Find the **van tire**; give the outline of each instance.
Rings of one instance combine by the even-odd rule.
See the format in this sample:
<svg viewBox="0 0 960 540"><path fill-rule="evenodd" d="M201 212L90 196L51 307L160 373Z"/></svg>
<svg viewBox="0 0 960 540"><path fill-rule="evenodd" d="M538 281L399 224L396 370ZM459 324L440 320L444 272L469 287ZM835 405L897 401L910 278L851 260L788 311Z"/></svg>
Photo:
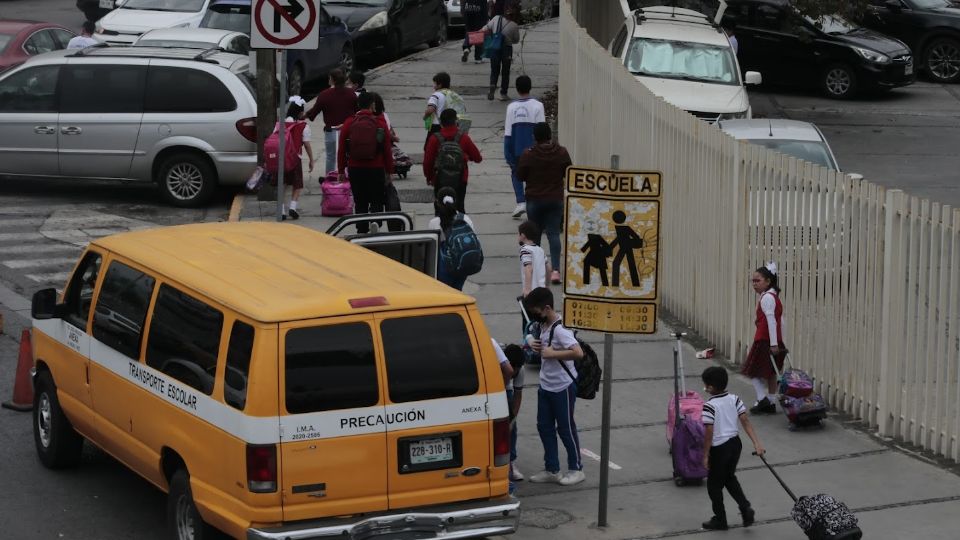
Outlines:
<svg viewBox="0 0 960 540"><path fill-rule="evenodd" d="M35 444L40 461L46 467L52 469L68 468L78 464L82 455L83 437L76 432L59 405L56 387L49 372L43 371L37 376L33 407L33 428Z"/></svg>
<svg viewBox="0 0 960 540"><path fill-rule="evenodd" d="M181 468L176 471L171 478L167 504L167 523L171 538L175 540L209 540L216 537L216 530L204 522L193 500L190 485L190 476L186 469Z"/></svg>
<svg viewBox="0 0 960 540"><path fill-rule="evenodd" d="M178 152L165 158L157 169L156 183L164 200L173 206L180 207L200 207L207 203L213 195L217 184L216 171L205 157L193 152Z"/></svg>

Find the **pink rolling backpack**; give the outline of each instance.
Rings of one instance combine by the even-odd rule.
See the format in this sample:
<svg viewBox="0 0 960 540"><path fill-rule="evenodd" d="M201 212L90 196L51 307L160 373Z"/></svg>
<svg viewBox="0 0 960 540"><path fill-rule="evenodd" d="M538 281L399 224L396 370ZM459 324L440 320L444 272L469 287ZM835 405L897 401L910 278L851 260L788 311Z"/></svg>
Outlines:
<svg viewBox="0 0 960 540"><path fill-rule="evenodd" d="M336 217L352 214L354 207L351 190L351 186L349 180L340 182L337 171L330 171L321 185L322 192L321 215Z"/></svg>

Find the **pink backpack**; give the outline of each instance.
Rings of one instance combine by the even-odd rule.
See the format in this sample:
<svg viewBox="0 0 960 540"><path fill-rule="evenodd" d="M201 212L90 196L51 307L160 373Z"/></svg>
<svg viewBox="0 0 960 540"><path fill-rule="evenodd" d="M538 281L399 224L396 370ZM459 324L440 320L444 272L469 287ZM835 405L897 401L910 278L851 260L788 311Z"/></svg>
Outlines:
<svg viewBox="0 0 960 540"><path fill-rule="evenodd" d="M302 144L303 133L307 125L304 121L286 122L284 157L284 167L286 171L295 169L299 159ZM270 174L274 175L278 173L279 163L279 121L273 132L264 140L264 167Z"/></svg>
<svg viewBox="0 0 960 540"><path fill-rule="evenodd" d="M332 216L337 217L352 214L354 208L350 182L346 181L340 182L336 171L328 173L325 180L321 185L322 193L321 214L324 216Z"/></svg>
<svg viewBox="0 0 960 540"><path fill-rule="evenodd" d="M702 419L702 411L704 402L699 394L694 391L686 391L681 393L679 398L681 415L696 423L700 423ZM666 435L668 444L672 443L676 422L676 417L675 410L676 404L674 396L671 393L668 409Z"/></svg>

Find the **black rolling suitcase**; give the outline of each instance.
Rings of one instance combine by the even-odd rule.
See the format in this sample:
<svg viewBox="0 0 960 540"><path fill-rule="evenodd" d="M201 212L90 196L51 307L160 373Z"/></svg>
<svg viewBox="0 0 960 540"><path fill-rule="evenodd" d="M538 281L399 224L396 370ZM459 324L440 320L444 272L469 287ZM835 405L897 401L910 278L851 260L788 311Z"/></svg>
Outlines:
<svg viewBox="0 0 960 540"><path fill-rule="evenodd" d="M764 456L759 456L764 463L794 502L791 517L801 528L810 540L861 540L862 532L858 526L858 520L845 504L826 494L796 497L779 475L767 461Z"/></svg>

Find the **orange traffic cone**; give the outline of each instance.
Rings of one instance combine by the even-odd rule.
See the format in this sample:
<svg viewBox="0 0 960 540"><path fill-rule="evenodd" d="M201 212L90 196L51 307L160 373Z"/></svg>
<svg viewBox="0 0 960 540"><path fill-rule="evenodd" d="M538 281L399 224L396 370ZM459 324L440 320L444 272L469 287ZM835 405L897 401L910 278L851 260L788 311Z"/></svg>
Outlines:
<svg viewBox="0 0 960 540"><path fill-rule="evenodd" d="M16 411L25 412L32 410L33 406L33 387L30 378L30 372L33 362L30 330L24 329L21 336L18 364L14 383L13 398L9 401L1 403L3 408L11 409Z"/></svg>

